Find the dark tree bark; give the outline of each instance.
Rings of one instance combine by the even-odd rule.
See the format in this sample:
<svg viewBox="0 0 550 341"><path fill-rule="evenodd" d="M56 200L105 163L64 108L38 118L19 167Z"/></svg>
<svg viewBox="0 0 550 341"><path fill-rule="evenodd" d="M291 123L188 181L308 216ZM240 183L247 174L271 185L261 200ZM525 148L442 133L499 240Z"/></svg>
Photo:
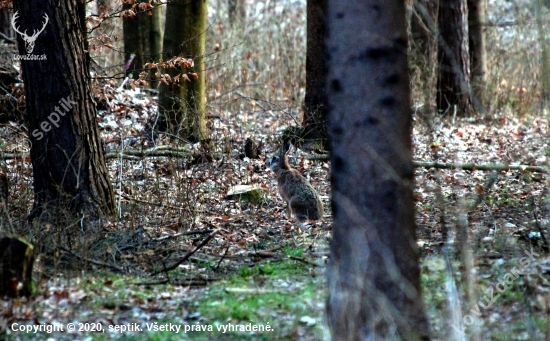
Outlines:
<svg viewBox="0 0 550 341"><path fill-rule="evenodd" d="M159 98L160 130L165 130L194 142L206 139L205 106L205 65L204 61L205 45L207 6L206 0L173 0L167 6L165 30L163 45L163 59L167 60L175 56L181 56L194 59L194 71L198 76L189 80L180 79L180 81L169 84L161 84ZM190 71L185 68L179 69L168 69L164 70L173 80L176 75Z"/></svg>
<svg viewBox="0 0 550 341"><path fill-rule="evenodd" d="M90 92L85 49L85 3L79 0L58 1L54 0L15 0L13 9L18 13L17 24L19 31L28 33L45 28L36 38L32 55L38 56L41 60L22 60L27 115L32 146L30 154L33 167L34 189L34 205L30 219L52 209L68 209L73 213L95 219L102 214L114 214L114 196L105 163L103 147L98 128L95 108ZM20 34L17 34L20 55L27 55L28 49ZM46 16L49 20L45 26Z"/></svg>
<svg viewBox="0 0 550 341"><path fill-rule="evenodd" d="M306 62L306 91L303 109L304 113L304 117L301 134L300 138L304 139L307 144L310 142L320 142L318 147L324 148L328 138L326 123L325 91L326 75L324 55L324 39L326 28L326 21L325 17L326 9L326 0L307 0L307 39Z"/></svg>
<svg viewBox="0 0 550 341"><path fill-rule="evenodd" d="M485 103L486 72L487 74L486 63L486 56L485 41L483 31L483 26L486 20L486 4L484 0L467 0L468 12L468 22L469 42L471 69L471 81L473 92L480 104Z"/></svg>
<svg viewBox="0 0 550 341"><path fill-rule="evenodd" d="M123 33L124 37L125 63L131 62L126 70L127 74L132 74L133 78L137 79L142 71L144 71L144 65L149 62L154 62L159 60L161 51L162 40L160 16L160 7L149 8L145 11L139 8L140 3L148 3L148 1L142 1L131 4L126 3L123 7L126 11L123 16ZM150 70L147 79L151 81L149 83L152 88L156 87L157 83L154 79L154 71ZM134 17L129 13L135 13Z"/></svg>
<svg viewBox="0 0 550 341"><path fill-rule="evenodd" d="M8 204L9 190L9 184L7 176L3 173L0 173L0 210L2 209L2 205L3 203Z"/></svg>
<svg viewBox="0 0 550 341"><path fill-rule="evenodd" d="M331 162L332 208L334 220L330 262L328 272L329 297L327 303L327 316L333 340L428 340L428 326L421 297L419 264L415 233L413 190L414 186L411 144L411 124L409 80L407 64L407 42L405 5L403 1L380 1L372 0L348 1L328 0L326 49L328 65L327 83L328 123L332 149Z"/></svg>
<svg viewBox="0 0 550 341"><path fill-rule="evenodd" d="M448 0L444 1L440 1L439 7L438 22L440 37L438 52L437 104L438 110L443 113L453 109L457 105L457 111L459 115L469 115L472 113L470 93L470 63L468 37L467 14L466 0Z"/></svg>

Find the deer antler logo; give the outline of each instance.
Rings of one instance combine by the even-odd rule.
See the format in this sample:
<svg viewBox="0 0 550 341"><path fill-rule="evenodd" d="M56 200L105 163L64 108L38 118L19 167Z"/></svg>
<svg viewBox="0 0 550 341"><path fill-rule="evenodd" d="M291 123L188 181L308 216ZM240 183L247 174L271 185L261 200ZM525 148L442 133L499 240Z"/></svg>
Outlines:
<svg viewBox="0 0 550 341"><path fill-rule="evenodd" d="M22 36L23 41L24 40L27 53L30 54L32 53L35 45L35 41L40 33L44 30L49 20L48 14L44 14L44 17L45 21L42 28L37 32L35 29L34 32L32 36L28 36L25 29L25 32L20 32L16 26L16 21L19 17L18 11L17 10L14 14L11 22L12 26L17 33Z"/></svg>

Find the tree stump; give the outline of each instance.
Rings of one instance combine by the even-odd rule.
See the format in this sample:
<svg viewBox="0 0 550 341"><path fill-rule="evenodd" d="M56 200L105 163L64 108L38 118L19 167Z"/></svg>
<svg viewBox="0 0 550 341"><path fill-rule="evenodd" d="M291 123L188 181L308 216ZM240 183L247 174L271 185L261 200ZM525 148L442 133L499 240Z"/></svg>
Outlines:
<svg viewBox="0 0 550 341"><path fill-rule="evenodd" d="M9 195L8 185L8 181L7 177L4 173L0 173L0 203L2 203L2 201L5 201L7 205L8 194Z"/></svg>
<svg viewBox="0 0 550 341"><path fill-rule="evenodd" d="M22 238L8 237L0 238L0 296L30 296L33 292L32 272L34 260L34 250L33 246Z"/></svg>
<svg viewBox="0 0 550 341"><path fill-rule="evenodd" d="M245 156L251 159L258 159L261 153L261 150L263 146L263 142L262 141L258 142L256 142L249 138L248 137L245 143L244 150Z"/></svg>

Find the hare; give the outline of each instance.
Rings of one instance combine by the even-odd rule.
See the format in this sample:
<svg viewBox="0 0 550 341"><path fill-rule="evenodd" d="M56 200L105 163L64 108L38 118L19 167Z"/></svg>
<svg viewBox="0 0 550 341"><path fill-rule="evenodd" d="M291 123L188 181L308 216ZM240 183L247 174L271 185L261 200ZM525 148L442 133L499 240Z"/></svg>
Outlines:
<svg viewBox="0 0 550 341"><path fill-rule="evenodd" d="M297 170L292 168L289 164L287 153L289 149L289 142L284 142L278 155L274 155L267 160L266 164L275 174L277 179L279 194L286 203L287 214L289 217L293 214L300 223L306 220L318 220L322 218L323 214L323 205L317 192L301 173Z"/></svg>

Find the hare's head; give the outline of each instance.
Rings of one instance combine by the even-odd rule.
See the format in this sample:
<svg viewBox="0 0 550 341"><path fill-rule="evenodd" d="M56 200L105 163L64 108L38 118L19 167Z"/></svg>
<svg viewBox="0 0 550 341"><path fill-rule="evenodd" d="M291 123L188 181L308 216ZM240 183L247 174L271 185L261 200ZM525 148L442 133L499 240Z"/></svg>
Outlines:
<svg viewBox="0 0 550 341"><path fill-rule="evenodd" d="M282 165L282 161L283 161L280 156L281 155L275 155L267 159L266 164L273 172L277 172L279 169L283 168Z"/></svg>
<svg viewBox="0 0 550 341"><path fill-rule="evenodd" d="M267 159L266 164L272 171L276 173L278 170L283 169L289 169L290 167L288 161L287 153L289 149L289 145L288 143L284 143L281 148L278 154L274 155L271 157Z"/></svg>

